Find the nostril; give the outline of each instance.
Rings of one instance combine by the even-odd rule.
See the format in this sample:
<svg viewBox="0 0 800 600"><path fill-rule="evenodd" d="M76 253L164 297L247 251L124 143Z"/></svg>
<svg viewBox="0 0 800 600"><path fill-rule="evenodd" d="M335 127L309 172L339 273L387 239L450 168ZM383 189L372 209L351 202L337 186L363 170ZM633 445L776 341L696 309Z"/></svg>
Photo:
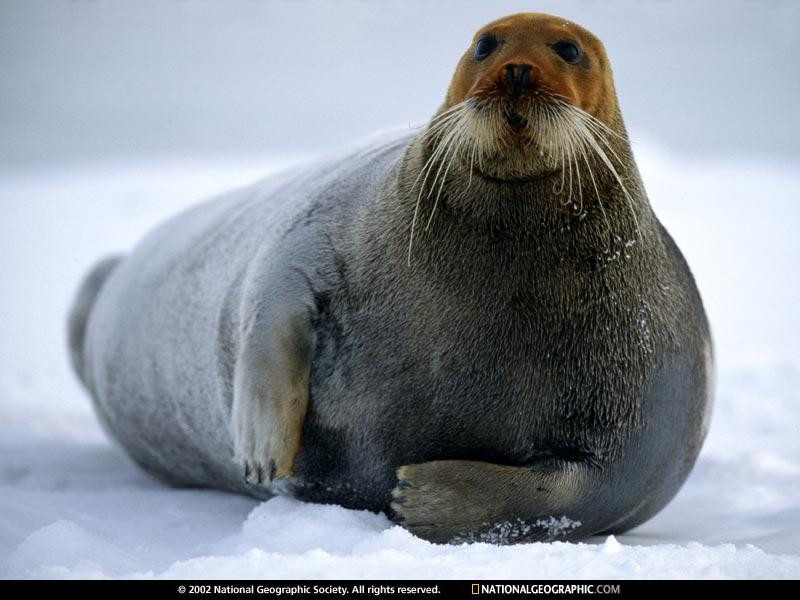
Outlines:
<svg viewBox="0 0 800 600"><path fill-rule="evenodd" d="M520 87L524 87L525 85L531 77L531 65L518 65L513 68L517 77L517 81Z"/></svg>
<svg viewBox="0 0 800 600"><path fill-rule="evenodd" d="M520 85L523 87L528 83L532 69L530 65L524 65L518 68L520 72L519 77Z"/></svg>
<svg viewBox="0 0 800 600"><path fill-rule="evenodd" d="M530 78L531 70L532 70L530 65L515 65L507 65L505 77L508 84L512 91L512 95L517 96L521 94L524 87L528 82Z"/></svg>
<svg viewBox="0 0 800 600"><path fill-rule="evenodd" d="M515 74L513 65L507 65L506 67L505 78L508 85L512 90L515 88Z"/></svg>

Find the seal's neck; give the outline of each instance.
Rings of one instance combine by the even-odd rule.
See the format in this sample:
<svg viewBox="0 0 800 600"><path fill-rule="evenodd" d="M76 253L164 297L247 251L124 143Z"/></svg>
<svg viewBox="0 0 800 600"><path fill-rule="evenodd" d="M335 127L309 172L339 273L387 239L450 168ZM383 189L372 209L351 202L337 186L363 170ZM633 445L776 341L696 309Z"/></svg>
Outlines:
<svg viewBox="0 0 800 600"><path fill-rule="evenodd" d="M390 185L391 193L383 194L383 210L388 218L381 220L393 234L388 254L407 268L473 268L477 262L485 263L486 268L511 262L517 266L517 276L540 273L542 263L580 263L584 267L593 262L600 264L640 251L654 235L654 220L627 142L617 148L617 175L624 181L625 191L616 176L596 164L586 167L578 185L578 173L557 171L536 179L510 182L487 178L455 161L446 166L448 177L436 179L435 185L421 175L428 157L424 135L411 142Z"/></svg>

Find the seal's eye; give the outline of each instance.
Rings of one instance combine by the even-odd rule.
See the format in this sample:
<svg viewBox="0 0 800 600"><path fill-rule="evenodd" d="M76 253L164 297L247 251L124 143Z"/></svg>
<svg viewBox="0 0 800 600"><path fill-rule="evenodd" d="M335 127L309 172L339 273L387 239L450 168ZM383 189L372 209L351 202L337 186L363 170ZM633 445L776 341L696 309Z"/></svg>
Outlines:
<svg viewBox="0 0 800 600"><path fill-rule="evenodd" d="M578 45L571 41L567 40L561 40L552 45L552 47L557 54L565 61L571 64L577 63L580 59L582 55L581 51Z"/></svg>
<svg viewBox="0 0 800 600"><path fill-rule="evenodd" d="M479 61L488 57L498 46L498 41L492 34L485 34L476 42L474 57Z"/></svg>

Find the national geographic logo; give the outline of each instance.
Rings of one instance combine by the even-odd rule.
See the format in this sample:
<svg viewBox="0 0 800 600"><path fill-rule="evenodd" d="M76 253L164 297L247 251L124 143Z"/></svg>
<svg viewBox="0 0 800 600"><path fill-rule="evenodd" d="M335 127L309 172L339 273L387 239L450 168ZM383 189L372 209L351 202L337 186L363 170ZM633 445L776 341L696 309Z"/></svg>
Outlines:
<svg viewBox="0 0 800 600"><path fill-rule="evenodd" d="M471 589L472 595L487 594L523 594L556 595L590 594L607 595L620 594L620 584L493 584L473 583Z"/></svg>

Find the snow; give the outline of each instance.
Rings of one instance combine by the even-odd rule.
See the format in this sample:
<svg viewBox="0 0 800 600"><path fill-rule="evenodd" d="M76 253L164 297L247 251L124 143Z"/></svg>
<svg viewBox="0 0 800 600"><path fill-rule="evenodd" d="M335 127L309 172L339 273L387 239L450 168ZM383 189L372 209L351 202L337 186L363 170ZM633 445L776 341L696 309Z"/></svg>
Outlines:
<svg viewBox="0 0 800 600"><path fill-rule="evenodd" d="M379 515L279 497L264 502L211 490L170 489L146 475L106 439L69 369L64 340L64 317L79 278L97 257L125 249L164 217L198 199L260 177L299 159L266 157L139 162L100 162L0 170L0 270L4 287L0 307L0 577L331 578L791 578L800 576L800 323L794 305L800 290L795 271L800 255L796 207L800 201L800 171L795 163L684 159L646 140L634 146L653 206L687 256L705 300L715 336L718 371L716 402L709 437L689 481L671 504L651 521L624 535L577 544L555 543L500 547L483 544L436 546L416 538Z"/></svg>

